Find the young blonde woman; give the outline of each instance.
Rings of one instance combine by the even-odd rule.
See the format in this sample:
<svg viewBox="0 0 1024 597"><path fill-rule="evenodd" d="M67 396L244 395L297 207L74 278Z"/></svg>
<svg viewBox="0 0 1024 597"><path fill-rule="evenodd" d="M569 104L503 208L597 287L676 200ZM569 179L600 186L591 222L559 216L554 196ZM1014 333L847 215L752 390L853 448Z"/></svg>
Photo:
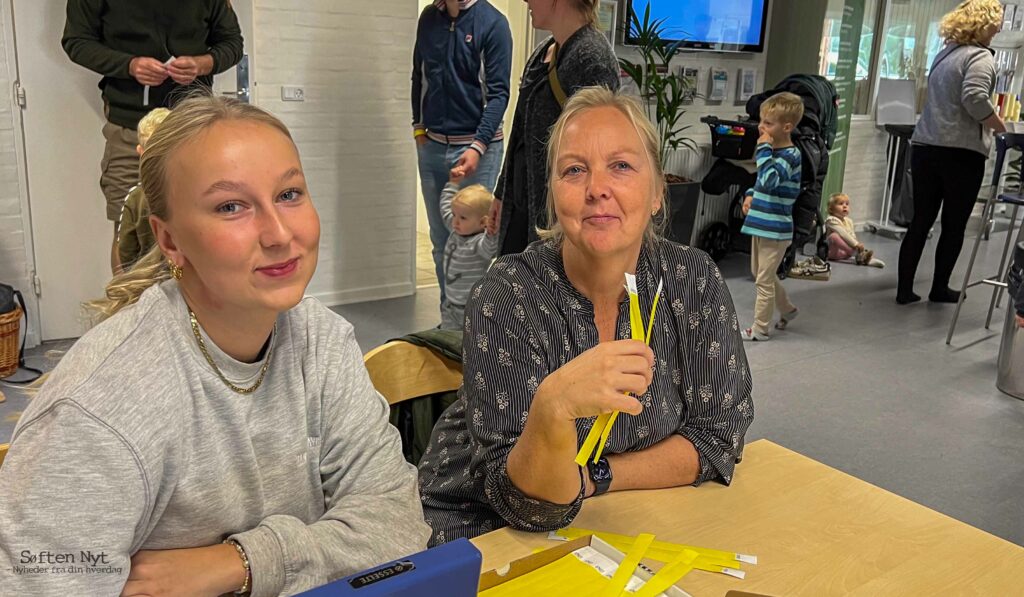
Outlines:
<svg viewBox="0 0 1024 597"><path fill-rule="evenodd" d="M320 222L308 191L298 153L284 124L260 109L221 98L203 97L184 100L156 131L141 161L141 175L158 246L128 273L115 278L97 307L106 319L75 343L20 420L0 476L0 591L12 595L217 595L238 591L263 596L291 594L425 547L428 534L417 495L415 472L402 458L397 431L388 425L388 406L370 384L350 323L303 294L316 267Z"/></svg>
<svg viewBox="0 0 1024 597"><path fill-rule="evenodd" d="M897 304L910 304L922 299L913 291L914 280L928 234L942 209L941 233L936 247L935 264L929 300L938 303L957 303L960 293L949 287L950 278L962 248L967 223L974 207L983 181L986 161L991 150L993 133L1005 132L1006 127L991 103L996 77L996 65L989 45L1002 24L1003 8L999 0L966 0L941 20L940 28L947 45L935 58L928 77L928 97L912 138L913 150L911 161L914 197L914 216L900 249Z"/></svg>

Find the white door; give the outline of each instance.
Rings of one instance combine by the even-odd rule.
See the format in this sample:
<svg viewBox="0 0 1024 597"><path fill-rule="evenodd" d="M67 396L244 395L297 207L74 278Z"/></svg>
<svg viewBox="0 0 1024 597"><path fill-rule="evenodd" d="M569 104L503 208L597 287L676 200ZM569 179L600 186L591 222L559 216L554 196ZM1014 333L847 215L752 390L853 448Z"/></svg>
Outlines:
<svg viewBox="0 0 1024 597"><path fill-rule="evenodd" d="M231 0L230 2L238 19L244 40L244 53L242 62L214 78L214 92L218 94L240 98L256 105L254 71L254 63L252 54L253 42L253 0Z"/></svg>
<svg viewBox="0 0 1024 597"><path fill-rule="evenodd" d="M14 0L14 20L20 79L26 94L23 122L35 261L40 284L39 306L42 340L79 337L84 331L82 303L100 296L110 277L109 258L114 227L105 217L104 199L99 187L100 163L104 148L102 102L98 86L100 76L71 62L60 45L64 27L66 2L62 0ZM248 54L252 27L252 0L233 0L236 11L247 16L242 25Z"/></svg>
<svg viewBox="0 0 1024 597"><path fill-rule="evenodd" d="M99 187L99 164L104 147L101 129L104 122L98 82L100 77L70 62L60 45L65 19L65 3L60 1L14 0L14 12L19 74L26 96L23 121L35 261L40 282L39 308L42 340L80 336L83 330L81 303L100 295L110 275L109 259L113 228L105 217L104 199Z"/></svg>

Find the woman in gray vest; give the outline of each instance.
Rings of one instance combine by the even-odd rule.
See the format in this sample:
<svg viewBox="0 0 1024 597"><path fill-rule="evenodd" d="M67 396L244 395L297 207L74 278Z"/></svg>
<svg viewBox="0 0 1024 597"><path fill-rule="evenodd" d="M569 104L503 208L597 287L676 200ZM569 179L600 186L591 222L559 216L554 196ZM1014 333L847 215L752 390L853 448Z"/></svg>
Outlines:
<svg viewBox="0 0 1024 597"><path fill-rule="evenodd" d="M992 132L1005 132L1004 123L994 109L991 101L996 75L995 61L989 45L1001 26L1003 10L998 0L966 0L942 19L940 30L947 43L932 65L928 80L928 96L912 140L914 147L911 164L913 174L914 216L900 250L897 304L910 304L922 298L913 292L914 278L928 234L942 208L941 234L936 249L935 267L929 301L941 303L957 303L960 293L949 288L950 278L963 244L965 229L979 193L992 143Z"/></svg>

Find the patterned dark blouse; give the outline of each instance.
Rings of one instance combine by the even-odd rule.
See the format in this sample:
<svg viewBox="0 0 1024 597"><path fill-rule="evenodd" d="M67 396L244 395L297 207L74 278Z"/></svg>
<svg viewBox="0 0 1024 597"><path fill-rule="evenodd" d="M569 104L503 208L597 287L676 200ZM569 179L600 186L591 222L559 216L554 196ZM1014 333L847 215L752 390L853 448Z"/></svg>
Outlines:
<svg viewBox="0 0 1024 597"><path fill-rule="evenodd" d="M433 530L431 545L482 534L507 525L528 531L548 531L568 525L582 508L582 491L573 504L561 505L528 498L513 485L506 471L507 458L525 425L534 393L545 376L599 343L592 305L567 279L558 245L540 240L523 253L501 257L473 290L468 306L463 348L464 382L457 401L447 409L435 427L419 468L424 517ZM644 450L676 432L692 442L699 454L700 470L695 486L712 478L729 485L753 415L750 374L731 297L717 266L705 253L661 240L642 250L637 266L638 291L645 319L648 315L659 278L664 279L664 293L660 302L651 344L656 359L654 380L641 400L645 408L639 416L619 416L605 448L605 454ZM630 338L628 299L619 305L617 340ZM581 445L595 418L577 420L578 441Z"/></svg>

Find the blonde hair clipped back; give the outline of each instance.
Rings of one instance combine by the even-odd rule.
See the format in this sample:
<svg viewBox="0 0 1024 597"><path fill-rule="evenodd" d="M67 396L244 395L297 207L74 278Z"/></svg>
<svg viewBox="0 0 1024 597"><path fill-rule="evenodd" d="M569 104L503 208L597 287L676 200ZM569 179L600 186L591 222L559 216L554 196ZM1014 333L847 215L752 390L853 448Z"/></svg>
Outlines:
<svg viewBox="0 0 1024 597"><path fill-rule="evenodd" d="M665 192L665 180L662 162L660 139L657 130L647 117L644 110L634 97L599 86L593 86L579 90L567 101L559 118L551 130L547 148L547 164L548 178L546 202L548 228L537 228L538 236L543 239L550 239L560 243L563 238L563 229L557 219L552 181L556 178L557 155L566 129L573 119L583 113L596 108L609 107L616 109L630 120L645 149L651 170L653 196L663 197ZM662 209L651 220L645 232L645 240L652 241L663 233L668 217L668 205L662 200Z"/></svg>

